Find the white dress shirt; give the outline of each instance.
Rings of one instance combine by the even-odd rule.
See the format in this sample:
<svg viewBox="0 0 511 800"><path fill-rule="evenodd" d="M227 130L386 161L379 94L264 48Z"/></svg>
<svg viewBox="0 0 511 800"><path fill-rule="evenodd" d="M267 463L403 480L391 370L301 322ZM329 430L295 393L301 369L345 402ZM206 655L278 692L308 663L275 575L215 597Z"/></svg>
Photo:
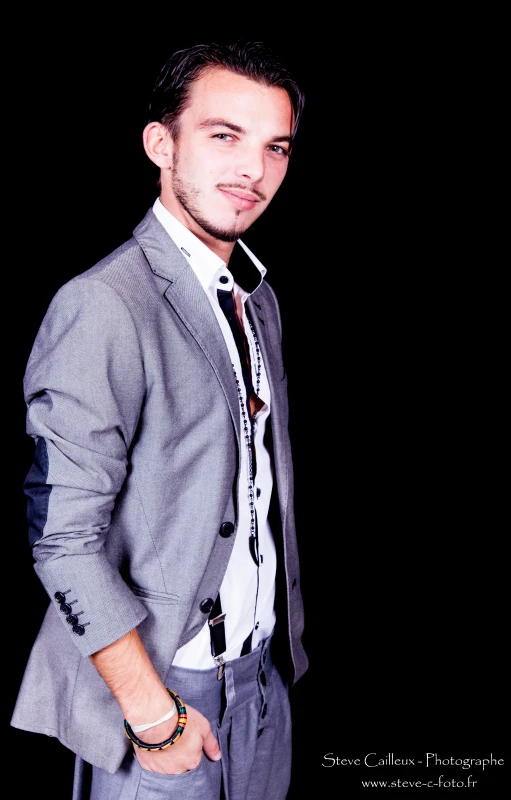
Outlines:
<svg viewBox="0 0 511 800"><path fill-rule="evenodd" d="M259 546L259 565L254 564L249 547L250 523L248 451L242 436L241 465L239 476L239 520L236 538L229 562L220 590L220 598L225 620L226 651L223 655L225 661L239 657L244 641L252 630L252 650L270 634L275 624L274 600L275 596L276 556L275 544L268 520L268 514L273 483L273 477L270 453L264 444L264 434L270 411L271 401L267 376L261 357L259 398L263 403L255 416L252 435L256 454L257 471L254 482L254 502L256 511ZM218 301L217 290L233 290L238 316L242 321L249 346L253 385L256 386L256 347L245 310L245 302L249 294L236 284L224 261L199 240L194 234L167 211L158 198L153 205L153 211L176 245L188 260L208 297L218 321L239 380L243 387L241 363L232 332ZM211 654L210 627L207 620L200 632L189 642L177 651L173 664L187 668L208 669L216 665ZM242 247L260 272L262 282L267 270L239 239L238 244ZM220 276L227 276L228 282L220 282ZM243 424L240 407L240 425L243 433Z"/></svg>

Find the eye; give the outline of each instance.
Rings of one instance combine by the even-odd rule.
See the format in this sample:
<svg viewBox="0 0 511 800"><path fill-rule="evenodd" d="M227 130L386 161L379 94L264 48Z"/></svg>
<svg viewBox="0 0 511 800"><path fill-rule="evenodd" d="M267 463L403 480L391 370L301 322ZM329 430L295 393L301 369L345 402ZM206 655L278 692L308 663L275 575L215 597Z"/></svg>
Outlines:
<svg viewBox="0 0 511 800"><path fill-rule="evenodd" d="M212 138L215 138L219 140L224 141L232 140L233 138L234 137L230 134L224 133L217 133L219 134L214 134Z"/></svg>
<svg viewBox="0 0 511 800"><path fill-rule="evenodd" d="M270 151L278 155L282 155L287 156L289 155L289 151L279 145L270 145L269 147Z"/></svg>

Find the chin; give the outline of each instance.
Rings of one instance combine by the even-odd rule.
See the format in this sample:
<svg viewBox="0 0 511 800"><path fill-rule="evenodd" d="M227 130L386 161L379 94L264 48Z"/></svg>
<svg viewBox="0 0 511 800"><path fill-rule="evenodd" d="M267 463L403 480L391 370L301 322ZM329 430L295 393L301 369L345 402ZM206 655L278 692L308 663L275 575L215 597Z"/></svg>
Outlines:
<svg viewBox="0 0 511 800"><path fill-rule="evenodd" d="M239 220L231 221L229 223L225 222L211 223L202 225L203 228L208 234L221 241L228 242L234 242L247 231L251 224L247 222L241 225Z"/></svg>

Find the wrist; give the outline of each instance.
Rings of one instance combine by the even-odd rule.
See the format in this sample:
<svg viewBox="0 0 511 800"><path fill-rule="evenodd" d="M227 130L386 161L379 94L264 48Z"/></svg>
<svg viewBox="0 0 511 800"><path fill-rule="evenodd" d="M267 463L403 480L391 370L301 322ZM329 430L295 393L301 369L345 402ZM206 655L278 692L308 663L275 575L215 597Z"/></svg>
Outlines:
<svg viewBox="0 0 511 800"><path fill-rule="evenodd" d="M139 734L152 728L157 727L169 720L175 714L177 709L174 701L171 708L167 713L157 720L150 723L146 723L138 725L131 724L132 732Z"/></svg>
<svg viewBox="0 0 511 800"><path fill-rule="evenodd" d="M136 727L148 724L152 725L156 722L164 722L164 717L170 712L175 713L175 702L164 685L161 684L153 686L149 692L145 691L136 696L131 698L130 704L123 708L124 717L128 720L130 725Z"/></svg>
<svg viewBox="0 0 511 800"><path fill-rule="evenodd" d="M153 751L165 749L173 744L180 738L187 724L187 716L186 709L180 697L173 690L165 689L175 702L177 713L169 719L164 721L158 721L157 725L152 726L140 735L144 738L139 738L138 734L134 732L129 721L125 717L124 726L126 735L134 744L142 749ZM165 733L166 735L164 739L159 738Z"/></svg>

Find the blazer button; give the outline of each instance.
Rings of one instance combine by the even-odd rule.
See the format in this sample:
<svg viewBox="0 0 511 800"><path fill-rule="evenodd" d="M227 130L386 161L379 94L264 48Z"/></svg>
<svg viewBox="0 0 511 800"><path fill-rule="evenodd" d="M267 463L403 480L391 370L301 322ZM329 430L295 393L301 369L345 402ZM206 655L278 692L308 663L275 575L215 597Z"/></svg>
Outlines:
<svg viewBox="0 0 511 800"><path fill-rule="evenodd" d="M214 601L210 598L205 598L200 604L200 609L202 613L207 614L211 611L214 605Z"/></svg>
<svg viewBox="0 0 511 800"><path fill-rule="evenodd" d="M227 521L227 522L222 523L219 533L223 538L227 538L231 536L234 532L234 526L232 522Z"/></svg>
<svg viewBox="0 0 511 800"><path fill-rule="evenodd" d="M74 633L80 636L84 635L85 631L85 627L81 625L74 625L72 629Z"/></svg>

